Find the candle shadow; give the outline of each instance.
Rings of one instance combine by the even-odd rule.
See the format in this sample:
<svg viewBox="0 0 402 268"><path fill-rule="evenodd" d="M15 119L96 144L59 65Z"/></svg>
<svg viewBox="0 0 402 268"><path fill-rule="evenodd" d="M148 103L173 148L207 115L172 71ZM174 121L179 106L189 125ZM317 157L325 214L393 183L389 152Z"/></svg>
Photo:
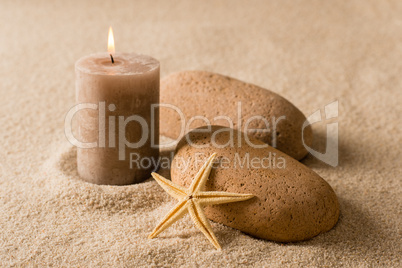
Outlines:
<svg viewBox="0 0 402 268"><path fill-rule="evenodd" d="M171 164L173 159L174 150L170 149L168 150L161 150L160 153L160 158L168 160L169 166L164 166L162 164L156 172L167 179L171 180L170 172L171 168Z"/></svg>
<svg viewBox="0 0 402 268"><path fill-rule="evenodd" d="M169 166L163 165L160 166L157 172L161 175L170 180L171 178L170 174L171 166L173 159L176 146L176 143L172 143L174 140L164 136L160 136L160 142L161 146L160 151L160 159L164 159L168 160ZM166 144L171 144L167 147Z"/></svg>

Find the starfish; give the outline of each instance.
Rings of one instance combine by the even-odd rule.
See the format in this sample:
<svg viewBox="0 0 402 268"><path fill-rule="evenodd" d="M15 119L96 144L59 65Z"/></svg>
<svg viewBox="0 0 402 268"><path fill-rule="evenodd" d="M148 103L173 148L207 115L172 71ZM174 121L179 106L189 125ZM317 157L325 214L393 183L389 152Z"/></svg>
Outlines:
<svg viewBox="0 0 402 268"><path fill-rule="evenodd" d="M155 228L148 238L152 239L169 227L175 222L181 218L188 212L196 226L219 251L221 248L209 222L203 211L202 207L208 205L222 204L247 200L255 196L248 194L242 194L212 191L203 191L217 153L213 153L208 159L203 166L198 172L192 182L189 188L185 188L170 181L156 173L152 173L152 176L167 193L179 201L168 213Z"/></svg>

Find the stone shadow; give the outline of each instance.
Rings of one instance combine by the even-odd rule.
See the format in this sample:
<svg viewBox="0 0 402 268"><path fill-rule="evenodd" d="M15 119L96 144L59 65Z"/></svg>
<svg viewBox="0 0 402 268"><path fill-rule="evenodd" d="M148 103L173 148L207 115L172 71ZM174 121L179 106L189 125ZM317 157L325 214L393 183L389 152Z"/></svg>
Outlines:
<svg viewBox="0 0 402 268"><path fill-rule="evenodd" d="M384 249L391 246L386 244L388 240L386 238L387 234L384 232L384 228L376 219L375 215L373 215L367 207L351 200L339 198L341 215L338 222L333 229L326 233L321 234L310 240L292 244L296 246L312 246L320 248L330 252L329 256L334 256L340 259L348 255L352 257L359 263L364 263L369 259L371 263L378 255L382 257L387 254ZM391 259L392 251L389 251ZM378 258L378 262L381 260Z"/></svg>
<svg viewBox="0 0 402 268"><path fill-rule="evenodd" d="M307 166L311 168L321 169L352 166L356 167L359 163L359 161L354 153L356 150L353 143L349 140L346 140L339 136L338 145L338 165L335 167L333 167L317 158L310 153L304 158L300 162ZM313 135L314 135L313 139L313 143L311 148L316 151L324 154L326 152L327 138L325 131L314 130Z"/></svg>

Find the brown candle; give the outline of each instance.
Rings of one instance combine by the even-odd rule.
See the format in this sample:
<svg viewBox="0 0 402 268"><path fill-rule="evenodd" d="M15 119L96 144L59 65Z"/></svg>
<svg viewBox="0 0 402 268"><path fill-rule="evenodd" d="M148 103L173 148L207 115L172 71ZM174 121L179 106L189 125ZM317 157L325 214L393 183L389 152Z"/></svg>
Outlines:
<svg viewBox="0 0 402 268"><path fill-rule="evenodd" d="M107 52L84 57L77 61L75 66L76 72L76 102L86 107L77 111L78 123L78 131L77 140L86 146L80 146L77 150L77 161L78 173L83 180L93 183L99 184L122 185L140 182L150 177L150 173L155 169L159 153L157 146L159 142L159 112L156 106L159 102L159 83L160 77L159 62L153 58L148 56L126 53L113 53L113 63L111 56Z"/></svg>

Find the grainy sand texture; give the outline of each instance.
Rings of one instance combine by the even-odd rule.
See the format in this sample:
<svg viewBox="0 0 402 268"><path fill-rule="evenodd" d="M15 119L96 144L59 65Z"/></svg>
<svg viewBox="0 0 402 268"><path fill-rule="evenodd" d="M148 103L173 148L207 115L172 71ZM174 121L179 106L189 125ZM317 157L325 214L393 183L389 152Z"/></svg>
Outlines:
<svg viewBox="0 0 402 268"><path fill-rule="evenodd" d="M194 1L38 1L1 0L0 8L0 266L57 266L81 267L188 266L215 267L243 265L261 267L294 266L401 267L401 218L402 90L402 2L398 0L382 1L367 0L337 1L224 1L220 0ZM325 149L326 123L339 122L339 166L331 167L310 155L302 162L320 175L333 187L339 198L341 213L339 223L330 231L305 242L284 244L256 239L223 225L211 223L223 250L217 252L187 216L165 231L156 239L148 240L147 235L175 203L152 179L140 184L119 187L94 185L78 180L76 168L76 150L67 140L64 133L64 118L75 102L75 84L74 63L81 57L92 53L106 51L108 28L111 24L114 30L117 51L136 52L151 55L161 61L161 77L182 70L205 70L223 74L270 89L291 101L307 116L335 100L339 100L339 116L329 121L313 124L314 148ZM169 170L162 170L161 175L168 176Z"/></svg>

